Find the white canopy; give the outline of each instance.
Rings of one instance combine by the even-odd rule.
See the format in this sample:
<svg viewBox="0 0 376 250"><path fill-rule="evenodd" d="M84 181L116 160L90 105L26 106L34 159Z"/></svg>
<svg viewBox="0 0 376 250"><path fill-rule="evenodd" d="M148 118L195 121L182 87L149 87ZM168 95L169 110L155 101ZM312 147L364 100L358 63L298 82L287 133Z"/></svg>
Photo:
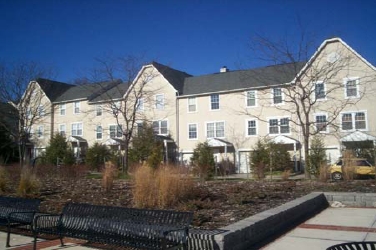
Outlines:
<svg viewBox="0 0 376 250"><path fill-rule="evenodd" d="M376 141L376 137L370 135L360 131L356 131L352 133L345 136L340 139L343 142L351 142L368 141Z"/></svg>
<svg viewBox="0 0 376 250"><path fill-rule="evenodd" d="M275 137L271 140L275 143L280 144L295 144L300 142L292 138L282 135L279 135Z"/></svg>

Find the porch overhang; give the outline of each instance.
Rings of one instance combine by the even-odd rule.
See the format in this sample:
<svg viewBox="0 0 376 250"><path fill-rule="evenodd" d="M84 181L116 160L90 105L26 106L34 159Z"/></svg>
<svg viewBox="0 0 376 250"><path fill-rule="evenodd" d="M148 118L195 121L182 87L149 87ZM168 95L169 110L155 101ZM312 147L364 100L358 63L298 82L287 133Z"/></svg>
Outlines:
<svg viewBox="0 0 376 250"><path fill-rule="evenodd" d="M87 140L79 136L71 136L66 140L69 142L84 143L88 142L87 141Z"/></svg>
<svg viewBox="0 0 376 250"><path fill-rule="evenodd" d="M346 146L348 148L372 148L375 144L376 146L376 137L375 137L364 132L359 131L355 131L355 132L349 134L341 138L340 140L344 146Z"/></svg>
<svg viewBox="0 0 376 250"><path fill-rule="evenodd" d="M109 138L105 141L105 145L110 146L119 145L123 145L125 143L122 139L114 138Z"/></svg>

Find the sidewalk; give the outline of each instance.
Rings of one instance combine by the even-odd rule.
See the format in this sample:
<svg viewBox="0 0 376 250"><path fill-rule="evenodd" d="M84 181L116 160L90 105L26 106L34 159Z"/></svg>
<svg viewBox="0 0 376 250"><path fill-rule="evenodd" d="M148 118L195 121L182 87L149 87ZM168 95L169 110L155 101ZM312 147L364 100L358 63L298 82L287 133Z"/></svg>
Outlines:
<svg viewBox="0 0 376 250"><path fill-rule="evenodd" d="M324 250L330 246L346 242L361 241L376 241L376 208L329 208L307 221L263 248L263 250L285 250L289 249Z"/></svg>

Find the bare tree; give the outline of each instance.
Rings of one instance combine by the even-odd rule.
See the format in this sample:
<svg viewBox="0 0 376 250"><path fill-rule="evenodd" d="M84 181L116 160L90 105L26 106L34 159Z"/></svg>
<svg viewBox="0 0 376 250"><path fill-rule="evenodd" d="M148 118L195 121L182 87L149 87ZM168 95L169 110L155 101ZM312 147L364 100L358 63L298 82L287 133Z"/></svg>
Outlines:
<svg viewBox="0 0 376 250"><path fill-rule="evenodd" d="M34 62L20 62L22 63L2 64L0 66L0 96L1 102L8 103L12 105L16 108L17 112L9 112L6 109L0 110L0 115L7 118L5 119L0 119L0 125L18 144L20 165L23 166L26 159L26 146L31 137L32 126L39 120L46 116L50 109L47 102L43 98L44 96L42 91L34 81L29 84L31 80L41 77L50 77L55 74L53 69L45 68L39 64ZM9 124L9 121L13 122L13 126Z"/></svg>
<svg viewBox="0 0 376 250"><path fill-rule="evenodd" d="M137 126L137 122L146 122L146 118L140 110L142 106L151 101L152 95L151 91L145 88L146 84L152 80L155 76L156 72L146 70L140 71L145 64L140 58L132 56L118 57L107 57L101 58L97 58L96 61L98 65L91 73L88 77L81 78L80 82L102 82L106 83L110 82L117 83L110 92L104 83L102 86L104 96L102 104L104 110L115 118L118 128L121 132L123 141L124 150L122 171L126 172L128 168L128 157L130 145ZM114 91L121 93L125 94L118 98L114 98Z"/></svg>
<svg viewBox="0 0 376 250"><path fill-rule="evenodd" d="M259 91L264 94L259 95L260 99L264 98L264 106L270 105L271 88L280 91L278 98L284 96L283 101L283 105L275 105L274 108L278 110L280 114L288 114L290 118L289 123L295 125L292 127L298 135L302 136L304 150L303 155L306 164L305 173L307 178L309 178L309 163L308 159L311 136L318 134L330 127L334 132L338 130L339 126L338 122L340 114L345 108L354 105L362 99L365 93L370 91L367 87L367 82L374 78L374 73L373 76L365 71L359 73L359 66L356 64L359 59L354 52L346 48L340 39L333 39L329 40L313 53L314 49L313 45L314 43L306 33L302 32L298 40L293 43L289 43L287 39L277 41L261 35L256 35L251 43L251 49L253 53L270 65L280 65L273 76L280 79L291 79L287 82L281 82L275 86L270 86L270 82L277 82L276 79L270 79L270 75L266 76L261 74L257 75L258 80L264 83L269 88ZM353 84L359 84L362 86L356 94L358 98L344 98L344 86L343 77L350 77L351 72L357 71L357 76L361 77ZM328 114L319 121L315 119L314 114L321 111ZM265 120L261 112L257 114L249 114ZM324 46L331 46L330 50L324 50ZM289 67L282 67L286 65Z"/></svg>

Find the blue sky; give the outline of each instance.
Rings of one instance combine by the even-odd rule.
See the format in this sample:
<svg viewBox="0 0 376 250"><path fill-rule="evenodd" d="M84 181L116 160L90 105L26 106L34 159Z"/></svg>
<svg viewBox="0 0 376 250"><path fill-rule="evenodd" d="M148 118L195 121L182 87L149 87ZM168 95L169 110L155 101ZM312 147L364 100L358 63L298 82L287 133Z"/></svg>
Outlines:
<svg viewBox="0 0 376 250"><path fill-rule="evenodd" d="M69 82L84 74L94 66L94 59L106 55L120 56L133 55L144 55L146 60L154 60L194 75L199 75L217 72L224 65L231 69L239 69L240 64L247 67L258 67L262 63L254 59L248 46L251 37L256 33L263 34L273 39L298 37L297 24L297 15L309 32L314 32L317 46L326 38L334 36L340 37L370 62L376 66L376 0L353 1L347 0L317 0L313 1L295 0L271 0L195 1L162 0L158 1L134 0L22 0L0 0L0 62L6 63L17 61L34 61L44 65L52 65L58 73L55 80Z"/></svg>

